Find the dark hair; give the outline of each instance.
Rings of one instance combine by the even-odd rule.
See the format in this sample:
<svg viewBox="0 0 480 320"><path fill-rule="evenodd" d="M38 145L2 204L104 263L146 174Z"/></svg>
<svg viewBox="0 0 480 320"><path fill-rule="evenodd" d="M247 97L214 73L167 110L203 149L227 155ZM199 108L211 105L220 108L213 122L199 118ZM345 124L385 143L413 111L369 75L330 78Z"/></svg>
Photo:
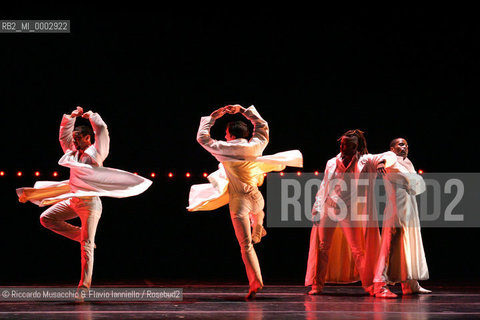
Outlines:
<svg viewBox="0 0 480 320"><path fill-rule="evenodd" d="M84 125L79 125L81 126L76 126L73 131L77 131L83 137L87 135L91 136L90 137L90 140L93 144L94 140L94 133L92 128L88 126Z"/></svg>
<svg viewBox="0 0 480 320"><path fill-rule="evenodd" d="M242 121L232 121L227 123L227 128L230 134L231 135L238 139L239 138L248 138L250 133L248 127L246 123Z"/></svg>
<svg viewBox="0 0 480 320"><path fill-rule="evenodd" d="M396 141L400 139L404 139L405 140L404 138L397 138L393 139L390 143L390 148L394 147L396 143Z"/></svg>
<svg viewBox="0 0 480 320"><path fill-rule="evenodd" d="M358 141L358 146L357 150L361 156L368 153L367 147L367 143L364 134L364 132L358 129L353 129L355 130L349 130L342 135L338 140L339 141L340 141L342 137L357 137Z"/></svg>

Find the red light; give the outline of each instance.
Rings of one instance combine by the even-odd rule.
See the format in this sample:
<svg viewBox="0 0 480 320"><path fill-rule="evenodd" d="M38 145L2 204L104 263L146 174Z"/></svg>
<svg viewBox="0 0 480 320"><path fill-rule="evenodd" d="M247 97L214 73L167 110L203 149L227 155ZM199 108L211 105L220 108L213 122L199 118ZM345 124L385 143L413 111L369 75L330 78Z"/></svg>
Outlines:
<svg viewBox="0 0 480 320"><path fill-rule="evenodd" d="M135 175L138 175L138 173L136 172L132 173Z"/></svg>
<svg viewBox="0 0 480 320"><path fill-rule="evenodd" d="M153 171L150 176L153 178L155 178L156 175Z"/></svg>
<svg viewBox="0 0 480 320"><path fill-rule="evenodd" d="M20 171L18 171L17 174L18 177L20 177L24 174Z"/></svg>
<svg viewBox="0 0 480 320"><path fill-rule="evenodd" d="M297 173L297 176L300 176L301 174L301 172L299 170Z"/></svg>
<svg viewBox="0 0 480 320"><path fill-rule="evenodd" d="M424 172L424 171L420 169L421 170L418 170L419 175L420 174L423 174Z"/></svg>
<svg viewBox="0 0 480 320"><path fill-rule="evenodd" d="M37 171L33 174L38 177L39 175L40 177L40 172L38 171Z"/></svg>
<svg viewBox="0 0 480 320"><path fill-rule="evenodd" d="M4 171L0 171L0 176L4 176L5 174L5 172Z"/></svg>
<svg viewBox="0 0 480 320"><path fill-rule="evenodd" d="M267 175L267 173L264 173L263 176L266 177Z"/></svg>
<svg viewBox="0 0 480 320"><path fill-rule="evenodd" d="M284 176L284 172L280 172L280 176Z"/></svg>
<svg viewBox="0 0 480 320"><path fill-rule="evenodd" d="M188 178L191 176L189 172L187 172L186 175L187 179Z"/></svg>
<svg viewBox="0 0 480 320"><path fill-rule="evenodd" d="M207 173L203 173L203 177L208 177L208 174Z"/></svg>
<svg viewBox="0 0 480 320"><path fill-rule="evenodd" d="M55 177L59 176L58 175L58 172L55 171L55 173L54 171L52 175Z"/></svg>
<svg viewBox="0 0 480 320"><path fill-rule="evenodd" d="M168 177L171 178L173 177L173 173L171 171L169 174L168 172Z"/></svg>
<svg viewBox="0 0 480 320"><path fill-rule="evenodd" d="M315 170L314 175L318 176L320 174L318 173L320 172L316 171Z"/></svg>

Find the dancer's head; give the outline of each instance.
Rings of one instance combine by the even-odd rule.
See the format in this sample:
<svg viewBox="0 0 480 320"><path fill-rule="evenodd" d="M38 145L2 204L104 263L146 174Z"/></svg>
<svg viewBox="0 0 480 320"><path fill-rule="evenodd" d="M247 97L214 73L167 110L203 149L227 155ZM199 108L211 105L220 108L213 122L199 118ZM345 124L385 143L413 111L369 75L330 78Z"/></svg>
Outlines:
<svg viewBox="0 0 480 320"><path fill-rule="evenodd" d="M84 151L87 148L93 143L94 134L92 128L89 127L84 125L76 126L72 134L74 146L78 150Z"/></svg>
<svg viewBox="0 0 480 320"><path fill-rule="evenodd" d="M390 150L396 154L397 156L401 156L405 158L408 156L408 152L409 150L407 141L403 138L396 138L390 142Z"/></svg>
<svg viewBox="0 0 480 320"><path fill-rule="evenodd" d="M364 132L355 128L354 130L350 130L344 133L338 140L340 143L340 151L343 156L353 156L357 151L361 156L368 153L366 140L364 136Z"/></svg>
<svg viewBox="0 0 480 320"><path fill-rule="evenodd" d="M248 137L250 133L248 127L246 123L242 121L232 121L227 123L225 139L228 141L241 138L248 138Z"/></svg>

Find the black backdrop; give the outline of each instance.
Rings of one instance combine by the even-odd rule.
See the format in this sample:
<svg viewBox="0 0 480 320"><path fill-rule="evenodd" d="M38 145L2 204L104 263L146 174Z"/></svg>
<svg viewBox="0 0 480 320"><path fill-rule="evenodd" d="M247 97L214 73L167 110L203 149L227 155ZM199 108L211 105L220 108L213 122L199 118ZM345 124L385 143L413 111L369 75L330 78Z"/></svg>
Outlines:
<svg viewBox="0 0 480 320"><path fill-rule="evenodd" d="M58 14L14 16L19 19L71 19L71 34L0 34L0 66L2 154L0 168L7 174L0 179L2 205L0 226L2 258L0 284L75 284L79 276L79 245L42 228L38 219L41 209L31 204L18 204L14 189L21 186L30 186L38 179L52 180L51 172L57 170L61 175L57 179L66 179L69 172L56 164L62 152L58 144L58 127L62 114L71 112L76 105L99 112L109 126L112 150L104 165L147 175L156 171L153 186L142 195L126 199L103 199L104 209L97 232L94 283L229 281L246 281L244 270L226 206L213 212L191 214L185 210L190 184L206 182L201 173L214 171L218 163L194 141L199 118L226 104L237 103L247 106L254 104L271 126L271 141L265 153L299 148L304 156L305 172L324 169L326 161L338 152L337 138L347 129L360 128L365 130L370 153L386 151L390 139L401 136L409 140L412 162L427 172L476 172L476 121L472 114L472 101L465 95L472 85L473 48L479 26L451 12L394 11L380 14L364 10L349 14L332 11L237 9L197 10L199 11L113 12L106 14L81 14L74 12ZM475 246L479 240L478 229L423 229L424 243L432 280L477 280ZM303 283L310 229L271 229L257 249L265 282ZM220 121L212 133L218 138L223 138L224 122ZM32 175L37 169L42 175L39 179ZM25 174L21 177L14 176L19 169ZM175 174L173 179L166 178L169 171Z"/></svg>

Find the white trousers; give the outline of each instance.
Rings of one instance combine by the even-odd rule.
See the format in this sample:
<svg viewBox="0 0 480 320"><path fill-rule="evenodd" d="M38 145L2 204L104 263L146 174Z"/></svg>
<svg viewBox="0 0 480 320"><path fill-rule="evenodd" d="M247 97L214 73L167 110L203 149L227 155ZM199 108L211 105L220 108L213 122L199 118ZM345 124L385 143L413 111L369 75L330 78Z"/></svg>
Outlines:
<svg viewBox="0 0 480 320"><path fill-rule="evenodd" d="M341 227L349 246L358 272L364 288L366 288L372 284L365 281L365 262L366 264L365 249L361 222L351 221L347 218L337 222L330 219L328 215L324 215L319 222L319 223L312 228L318 228L318 250L316 253L317 264L318 268L314 270L314 274L313 285L321 289L324 285L326 276L329 257L329 253L336 226Z"/></svg>
<svg viewBox="0 0 480 320"><path fill-rule="evenodd" d="M94 256L94 240L97 227L102 211L102 204L99 197L91 197L89 198L71 198L60 202L47 209L40 217L40 221L43 226L57 233L75 241L78 241L81 245L81 278L79 283L79 287L83 287L90 288L92 279ZM65 221L79 217L81 221L81 227L75 226Z"/></svg>
<svg viewBox="0 0 480 320"><path fill-rule="evenodd" d="M248 193L230 193L229 205L232 222L235 232L235 234L240 246L242 258L245 266L250 288L251 290L255 290L259 288L263 287L263 282L259 262L252 243L251 228L251 220L254 228L257 224L263 226L264 214L264 200L261 193L258 189Z"/></svg>
<svg viewBox="0 0 480 320"><path fill-rule="evenodd" d="M394 245L394 242L402 241L401 237L405 236L402 231L402 228L389 226L391 227L384 227L382 231L382 244L378 259L374 281L377 290L390 284L394 284L396 283L389 280L388 272L390 261L390 254ZM417 292L420 286L416 279L404 279L405 280L400 281L403 293L411 294L413 292ZM394 266L399 268L403 268L402 272L396 272L407 274L406 266Z"/></svg>

